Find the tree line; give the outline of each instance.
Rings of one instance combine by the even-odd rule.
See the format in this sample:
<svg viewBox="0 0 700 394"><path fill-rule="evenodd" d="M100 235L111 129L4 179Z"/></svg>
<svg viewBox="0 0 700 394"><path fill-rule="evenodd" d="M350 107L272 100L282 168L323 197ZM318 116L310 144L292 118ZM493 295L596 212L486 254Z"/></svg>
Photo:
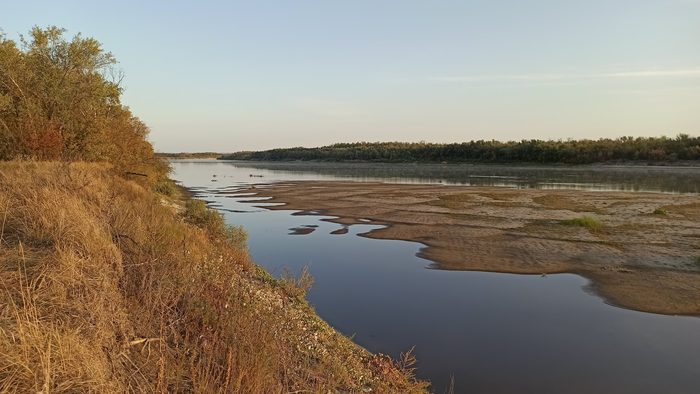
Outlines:
<svg viewBox="0 0 700 394"><path fill-rule="evenodd" d="M146 140L149 128L120 101L123 92L121 72L115 68L116 60L111 53L105 52L95 39L83 37L79 34L68 40L64 35L66 30L53 26L45 29L34 27L27 37L21 35L19 42L8 39L0 30L0 160L27 159L39 160L106 161L113 163L115 168L122 172L165 174L168 165L154 156L153 146Z"/></svg>
<svg viewBox="0 0 700 394"><path fill-rule="evenodd" d="M177 153L167 152L160 152L155 155L159 157L171 159L197 159L214 158L218 158L222 156L222 153L210 152L181 152Z"/></svg>
<svg viewBox="0 0 700 394"><path fill-rule="evenodd" d="M674 138L662 137L623 137L615 139L583 140L529 140L502 142L493 140L489 141L481 140L461 143L441 144L430 143L380 142L340 143L322 147L312 148L298 147L251 152L253 151L238 152L223 156L219 159L270 161L306 160L325 161L402 162L504 163L581 164L612 162L667 162L700 160L700 138L682 134Z"/></svg>

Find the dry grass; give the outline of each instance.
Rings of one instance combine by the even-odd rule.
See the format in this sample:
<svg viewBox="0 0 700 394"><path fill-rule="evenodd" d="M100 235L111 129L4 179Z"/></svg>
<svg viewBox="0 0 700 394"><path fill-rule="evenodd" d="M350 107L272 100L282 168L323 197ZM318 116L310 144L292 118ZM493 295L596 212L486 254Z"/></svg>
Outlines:
<svg viewBox="0 0 700 394"><path fill-rule="evenodd" d="M21 163L0 163L0 393L138 393L167 392L222 393L359 392L367 388L380 393L424 393L426 384L415 380L409 365L368 354L319 320L302 298L311 281L308 276L278 282L249 261L243 229L224 226L221 218L198 203L188 203L181 217L161 201L165 198L177 204L173 189L159 195L139 184L110 175L109 166L97 164Z"/></svg>

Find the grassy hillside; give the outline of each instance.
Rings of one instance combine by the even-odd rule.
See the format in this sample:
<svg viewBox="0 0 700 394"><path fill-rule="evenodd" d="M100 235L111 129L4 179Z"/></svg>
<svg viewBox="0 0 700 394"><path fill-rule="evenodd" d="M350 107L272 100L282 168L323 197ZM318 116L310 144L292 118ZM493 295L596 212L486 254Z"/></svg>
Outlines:
<svg viewBox="0 0 700 394"><path fill-rule="evenodd" d="M188 200L167 180L154 187L118 176L110 163L10 162L0 164L0 393L105 393L109 392L282 393L336 392L423 393L427 385L412 378L410 355L398 363L382 355L370 355L321 321L303 299L310 280L307 276L277 280L249 261L243 229L226 226L218 213L207 209L201 201Z"/></svg>

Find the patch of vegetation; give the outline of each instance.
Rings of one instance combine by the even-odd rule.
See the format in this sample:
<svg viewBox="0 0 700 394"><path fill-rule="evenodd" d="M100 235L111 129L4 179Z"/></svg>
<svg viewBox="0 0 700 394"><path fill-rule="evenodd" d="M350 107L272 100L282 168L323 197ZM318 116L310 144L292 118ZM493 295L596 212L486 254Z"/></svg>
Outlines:
<svg viewBox="0 0 700 394"><path fill-rule="evenodd" d="M587 216L583 216L577 218L565 220L560 221L560 224L570 226L577 226L596 229L603 227L603 223L594 218Z"/></svg>
<svg viewBox="0 0 700 394"><path fill-rule="evenodd" d="M285 272L279 282L285 293L290 297L299 300L303 300L306 294L311 288L314 281L313 277L309 273L307 267L304 267L299 277L295 278L293 274L286 266L284 269Z"/></svg>
<svg viewBox="0 0 700 394"><path fill-rule="evenodd" d="M658 208L653 211L653 214L657 215L661 215L665 216L669 214L668 210L667 210L663 208Z"/></svg>
<svg viewBox="0 0 700 394"><path fill-rule="evenodd" d="M223 215L214 209L207 208L205 201L192 199L188 199L185 203L185 208L183 214L185 222L206 230L211 234L219 236L229 244L243 250L247 249L246 243L248 235L242 226L226 225Z"/></svg>
<svg viewBox="0 0 700 394"><path fill-rule="evenodd" d="M165 195L171 197L177 194L177 187L173 181L169 179L162 179L157 181L154 187L154 189L157 193Z"/></svg>
<svg viewBox="0 0 700 394"><path fill-rule="evenodd" d="M264 283L272 287L278 287L280 286L280 282L276 279L267 271L261 267L256 265L255 267L256 271L256 275L258 279L259 280Z"/></svg>
<svg viewBox="0 0 700 394"><path fill-rule="evenodd" d="M699 269L700 269L700 256L698 256L694 258L693 262L695 266Z"/></svg>

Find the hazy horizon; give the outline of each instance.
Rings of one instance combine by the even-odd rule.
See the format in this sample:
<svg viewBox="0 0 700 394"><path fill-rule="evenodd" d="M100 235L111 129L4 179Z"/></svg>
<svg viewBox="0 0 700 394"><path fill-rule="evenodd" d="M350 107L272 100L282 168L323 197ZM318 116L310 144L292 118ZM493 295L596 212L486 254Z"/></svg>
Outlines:
<svg viewBox="0 0 700 394"><path fill-rule="evenodd" d="M413 0L401 2L372 2L332 3L319 1L275 2L161 2L144 4L130 0L104 8L87 1L47 2L29 1L5 4L0 25L8 37L15 40L36 25L68 28L68 37L79 33L94 38L115 55L126 75L123 102L151 128L150 140L160 152L228 152L301 146L314 147L341 142L386 141L450 143L474 140L583 139L696 134L700 131L700 23L700 0L591 1L587 2L450 1L430 3Z"/></svg>

